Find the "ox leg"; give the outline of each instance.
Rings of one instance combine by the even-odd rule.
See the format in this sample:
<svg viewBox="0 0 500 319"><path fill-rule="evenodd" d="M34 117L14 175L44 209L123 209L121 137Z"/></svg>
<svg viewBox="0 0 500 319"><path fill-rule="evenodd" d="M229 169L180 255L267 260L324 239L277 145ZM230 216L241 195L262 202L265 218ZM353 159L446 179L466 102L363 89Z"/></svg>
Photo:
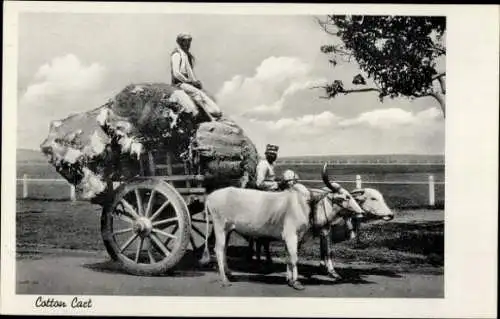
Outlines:
<svg viewBox="0 0 500 319"><path fill-rule="evenodd" d="M216 236L216 240L215 249L218 265L220 275L221 279L221 283L222 287L230 286L230 283L226 275L225 270L225 265L226 261L225 258L226 234L226 230L221 226L217 223L214 223L214 228Z"/></svg>
<svg viewBox="0 0 500 319"><path fill-rule="evenodd" d="M288 276L288 285L292 287L297 290L303 290L304 286L298 281L298 271L297 267L298 257L298 239L296 234L292 234L286 237L286 245L289 256L287 271L287 276L291 274L291 278Z"/></svg>
<svg viewBox="0 0 500 319"><path fill-rule="evenodd" d="M328 251L327 249L328 235L323 232L321 232L320 237L320 267L322 268L326 268L327 262Z"/></svg>
<svg viewBox="0 0 500 319"><path fill-rule="evenodd" d="M336 279L338 279L341 277L336 271L334 267L333 256L333 252L330 241L329 241L327 236L325 236L325 247L326 245L325 251L326 253L325 258L325 262L327 270L329 277Z"/></svg>
<svg viewBox="0 0 500 319"><path fill-rule="evenodd" d="M229 280L232 280L232 273L229 269L227 261L227 249L229 246L229 240L232 233L232 231L231 231L226 234L225 247L224 252L223 250L224 260L224 268L226 275Z"/></svg>
<svg viewBox="0 0 500 319"><path fill-rule="evenodd" d="M272 259L270 253L270 241L265 241L264 243L264 247L266 254L266 261L268 265L271 264L272 264Z"/></svg>
<svg viewBox="0 0 500 319"><path fill-rule="evenodd" d="M350 217L348 218L346 218L345 221L346 226L349 233L349 239L351 240L355 238L356 238L356 233L355 228L353 224L352 218Z"/></svg>
<svg viewBox="0 0 500 319"><path fill-rule="evenodd" d="M247 261L251 261L253 259L254 251L254 238L250 237L248 239L248 248Z"/></svg>
<svg viewBox="0 0 500 319"><path fill-rule="evenodd" d="M261 255L262 243L263 243L261 239L255 239L256 247L255 253L256 255L256 259L259 263L261 259Z"/></svg>

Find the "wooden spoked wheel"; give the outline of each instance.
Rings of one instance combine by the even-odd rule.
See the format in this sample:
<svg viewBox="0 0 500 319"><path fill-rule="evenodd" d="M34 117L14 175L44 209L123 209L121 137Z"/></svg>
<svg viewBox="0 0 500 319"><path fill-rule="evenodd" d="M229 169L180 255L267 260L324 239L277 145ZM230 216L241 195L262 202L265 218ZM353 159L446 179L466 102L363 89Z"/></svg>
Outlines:
<svg viewBox="0 0 500 319"><path fill-rule="evenodd" d="M136 275L161 275L176 265L184 255L190 242L191 232L191 227L189 211L181 195L169 184L161 180L150 178L127 183L118 188L110 205L105 206L101 219L101 228L103 240L107 251L114 260L118 261L126 272Z"/></svg>

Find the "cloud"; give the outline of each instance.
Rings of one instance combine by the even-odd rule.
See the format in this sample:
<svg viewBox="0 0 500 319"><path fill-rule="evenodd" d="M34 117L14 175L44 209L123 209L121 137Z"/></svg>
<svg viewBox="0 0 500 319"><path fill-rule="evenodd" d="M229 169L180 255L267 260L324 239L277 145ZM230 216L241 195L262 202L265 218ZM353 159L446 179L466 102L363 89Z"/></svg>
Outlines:
<svg viewBox="0 0 500 319"><path fill-rule="evenodd" d="M68 97L73 94L85 94L97 90L102 83L104 76L104 69L101 65L94 63L88 66L83 65L77 57L72 54L54 58L51 62L43 65L39 68L34 77L34 83L30 84L20 100L20 104L26 107L44 107L46 102L54 98Z"/></svg>
<svg viewBox="0 0 500 319"><path fill-rule="evenodd" d="M344 127L357 126L369 126L374 128L387 129L395 128L396 126L419 125L424 124L429 121L436 121L442 117L440 113L436 108L432 108L419 112L415 114L412 112L397 108L389 108L387 109L380 109L362 113L357 118L343 120L339 124Z"/></svg>
<svg viewBox="0 0 500 319"><path fill-rule="evenodd" d="M314 135L315 134L322 133L324 129L326 129L332 126L341 119L341 118L328 111L326 111L319 114L307 114L300 117L292 118L282 118L276 121L265 121L253 119L250 119L250 122L263 124L269 130L274 132L285 133Z"/></svg>
<svg viewBox="0 0 500 319"><path fill-rule="evenodd" d="M255 73L251 76L236 75L230 80L225 82L222 87L216 95L217 100L222 109L233 115L242 115L249 118L270 115L275 115L281 112L286 108L287 100L296 93L325 81L311 75L312 67L308 64L297 58L293 57L276 57L272 56L262 61L259 66L255 69Z"/></svg>
<svg viewBox="0 0 500 319"><path fill-rule="evenodd" d="M266 143L274 143L280 145L280 156L303 155L360 154L420 153L437 154L444 152L444 120L438 108L431 108L418 112L410 112L395 108L366 112L354 117L346 118L328 111L294 117L286 117L274 120L266 120L251 118L239 117L235 119L245 130L261 152Z"/></svg>
<svg viewBox="0 0 500 319"><path fill-rule="evenodd" d="M292 82L284 91L280 98L270 104L261 105L251 108L247 111L243 112L243 115L250 117L260 117L268 115L276 115L282 112L286 107L290 105L290 100L295 96L302 91L307 90L312 87L317 86L325 82L324 78L319 80L307 80L300 82Z"/></svg>
<svg viewBox="0 0 500 319"><path fill-rule="evenodd" d="M50 62L42 65L38 69L24 93L19 97L18 114L18 147L36 148L48 132L49 123L53 120L64 118L73 113L83 112L94 108L102 104L109 95L103 92L102 88L106 75L106 69L101 65L96 63L86 64L73 54L53 58Z"/></svg>

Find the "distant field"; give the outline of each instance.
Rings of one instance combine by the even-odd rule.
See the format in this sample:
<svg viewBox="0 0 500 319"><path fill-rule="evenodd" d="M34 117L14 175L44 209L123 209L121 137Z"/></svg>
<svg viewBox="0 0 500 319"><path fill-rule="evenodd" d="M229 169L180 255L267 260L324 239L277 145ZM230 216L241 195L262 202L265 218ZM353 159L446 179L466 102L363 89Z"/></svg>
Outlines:
<svg viewBox="0 0 500 319"><path fill-rule="evenodd" d="M420 166L422 165L407 165L403 166L393 165L336 165L329 168L329 175L331 180L340 181L343 186L348 189L355 189L355 183L356 175L361 175L363 187L370 187L378 189L383 193L386 200L391 207L400 208L407 208L426 207L428 204L428 181L429 175L433 174L435 181L435 193L436 207L443 208L445 197L445 185L443 184L445 177L444 166L438 165ZM300 179L307 180L321 180L321 165L277 165L276 173L279 175L286 169L291 169L298 173ZM313 187L322 187L325 185L321 182L311 182L306 185ZM377 182L403 182L400 184L377 184ZM420 182L424 184L404 184L404 182Z"/></svg>
<svg viewBox="0 0 500 319"><path fill-rule="evenodd" d="M343 186L348 189L354 189L356 175L361 175L363 186L376 188L383 192L389 205L396 208L405 208L426 207L428 203L428 188L427 184L429 175L433 174L436 184L435 191L436 207L444 207L445 186L443 183L445 179L445 170L444 165L428 165L358 164L354 165L336 164L329 166L329 172L332 180L340 181ZM55 179L62 178L49 164L45 162L43 156L33 151L18 153L17 177L21 178L25 173L30 178ZM443 160L443 156L401 155L384 156L376 155L367 155L365 156L319 156L284 158L284 160L298 160L302 159L324 161L334 160L391 161L402 163L425 161L437 162ZM34 183L29 185L29 197L41 199L68 199L70 191L66 183ZM291 169L298 173L300 178L304 180L321 180L321 165L317 164L308 165L278 164L276 169L279 176L286 169ZM377 184L373 182L420 182L425 184ZM22 191L22 183L17 183L17 197L20 198ZM312 187L323 187L322 182L314 183L306 183Z"/></svg>

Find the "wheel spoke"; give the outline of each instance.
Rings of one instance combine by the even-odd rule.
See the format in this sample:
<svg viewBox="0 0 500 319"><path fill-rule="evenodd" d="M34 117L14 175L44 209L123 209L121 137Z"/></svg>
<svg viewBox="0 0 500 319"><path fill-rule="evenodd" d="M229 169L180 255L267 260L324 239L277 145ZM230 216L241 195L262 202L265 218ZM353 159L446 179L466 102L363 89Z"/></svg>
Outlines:
<svg viewBox="0 0 500 319"><path fill-rule="evenodd" d="M191 225L193 230L202 237L205 238L205 234L203 232L193 225Z"/></svg>
<svg viewBox="0 0 500 319"><path fill-rule="evenodd" d="M174 233L178 230L179 226L177 223L173 228L172 233L171 231L172 235ZM170 238L167 238L165 242L165 246L167 246L167 248L169 244L172 239L173 238L168 237Z"/></svg>
<svg viewBox="0 0 500 319"><path fill-rule="evenodd" d="M140 195L139 189L137 188L134 190L135 194L137 203L138 211L138 215L140 216L144 216L142 203L142 199Z"/></svg>
<svg viewBox="0 0 500 319"><path fill-rule="evenodd" d="M163 235L169 238L176 239L177 237L177 236L170 234L166 232L162 231L158 229L153 229L152 231L155 233Z"/></svg>
<svg viewBox="0 0 500 319"><path fill-rule="evenodd" d="M155 222L152 223L153 226L156 226L165 224L178 220L178 218L176 217L171 217L173 218L169 218Z"/></svg>
<svg viewBox="0 0 500 319"><path fill-rule="evenodd" d="M156 261L153 256L150 249L147 250L148 256L149 258L151 263L156 263Z"/></svg>
<svg viewBox="0 0 500 319"><path fill-rule="evenodd" d="M113 236L120 234L126 233L131 231L134 229L132 228L126 228L124 229L118 230L112 233Z"/></svg>
<svg viewBox="0 0 500 319"><path fill-rule="evenodd" d="M126 209L125 210L125 211L129 210L127 211L135 218L133 219L138 219L140 217L137 213L133 206L124 199L122 198L120 202L121 202Z"/></svg>
<svg viewBox="0 0 500 319"><path fill-rule="evenodd" d="M166 200L156 212L151 216L150 220L152 221L164 210L166 206L170 203L169 200Z"/></svg>
<svg viewBox="0 0 500 319"><path fill-rule="evenodd" d="M114 216L123 221L128 223L133 224L134 221L126 215L125 215L126 213L124 205L120 202L119 202L115 208L112 214Z"/></svg>
<svg viewBox="0 0 500 319"><path fill-rule="evenodd" d="M197 249L196 248L196 244L193 237L194 236L190 236L190 242L193 250Z"/></svg>
<svg viewBox="0 0 500 319"><path fill-rule="evenodd" d="M153 240L158 247L164 254L167 257L171 254L169 250L165 247L161 241L154 233L150 234L151 239Z"/></svg>
<svg viewBox="0 0 500 319"><path fill-rule="evenodd" d="M154 188L151 192L146 209L145 213L144 213L146 217L149 217L151 210L153 206L154 197L155 193L155 192Z"/></svg>
<svg viewBox="0 0 500 319"><path fill-rule="evenodd" d="M119 218L117 219L119 219L130 224L132 224L135 222L132 219L127 216L122 214L115 215Z"/></svg>
<svg viewBox="0 0 500 319"><path fill-rule="evenodd" d="M120 249L120 253L124 253L122 252L127 249L132 243L139 235L140 234L134 234L133 236L129 238L129 239Z"/></svg>
<svg viewBox="0 0 500 319"><path fill-rule="evenodd" d="M206 220L194 218L192 218L191 221L193 222L206 223ZM212 224L212 221L208 220L210 221L207 223Z"/></svg>
<svg viewBox="0 0 500 319"><path fill-rule="evenodd" d="M144 238L141 238L139 244L138 244L135 258L135 262L138 263L139 258L140 254L141 251L144 243Z"/></svg>

